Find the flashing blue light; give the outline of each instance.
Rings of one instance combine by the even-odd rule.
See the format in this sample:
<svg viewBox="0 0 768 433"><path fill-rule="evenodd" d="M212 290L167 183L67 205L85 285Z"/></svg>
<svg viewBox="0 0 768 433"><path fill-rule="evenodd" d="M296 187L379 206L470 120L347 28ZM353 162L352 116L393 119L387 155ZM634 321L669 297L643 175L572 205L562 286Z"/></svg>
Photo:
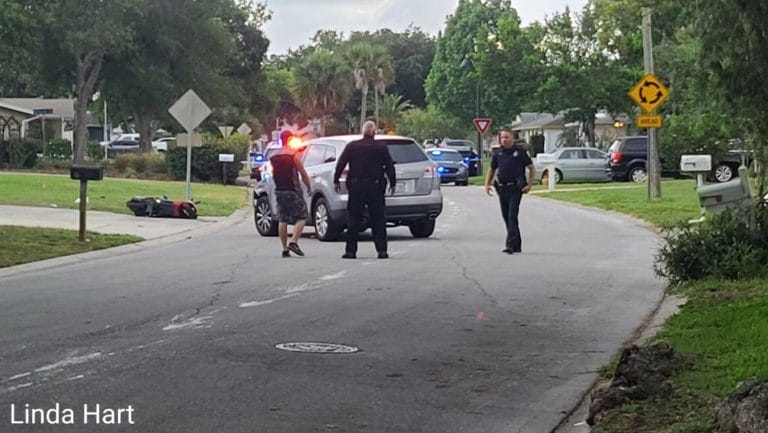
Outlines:
<svg viewBox="0 0 768 433"><path fill-rule="evenodd" d="M257 161L263 161L264 159L264 157L260 155L258 156L256 156L255 159Z"/></svg>
<svg viewBox="0 0 768 433"><path fill-rule="evenodd" d="M443 166L439 166L437 169L438 172L441 173L445 172L445 168Z"/></svg>
<svg viewBox="0 0 768 433"><path fill-rule="evenodd" d="M465 162L466 160L466 162L470 161L470 158L469 157L464 157L466 158L463 158Z"/></svg>
<svg viewBox="0 0 768 433"><path fill-rule="evenodd" d="M430 152L432 153L430 154L437 155L441 155L442 153L442 151L438 150L434 150Z"/></svg>

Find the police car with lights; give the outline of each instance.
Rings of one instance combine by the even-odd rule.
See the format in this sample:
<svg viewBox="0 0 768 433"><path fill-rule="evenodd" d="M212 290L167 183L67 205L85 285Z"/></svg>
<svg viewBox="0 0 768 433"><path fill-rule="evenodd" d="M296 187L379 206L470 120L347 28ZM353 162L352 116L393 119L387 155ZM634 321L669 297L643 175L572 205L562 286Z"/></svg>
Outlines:
<svg viewBox="0 0 768 433"><path fill-rule="evenodd" d="M427 156L436 164L436 171L440 176L441 183L455 182L457 186L468 186L469 169L465 159L458 150L444 148L427 149Z"/></svg>

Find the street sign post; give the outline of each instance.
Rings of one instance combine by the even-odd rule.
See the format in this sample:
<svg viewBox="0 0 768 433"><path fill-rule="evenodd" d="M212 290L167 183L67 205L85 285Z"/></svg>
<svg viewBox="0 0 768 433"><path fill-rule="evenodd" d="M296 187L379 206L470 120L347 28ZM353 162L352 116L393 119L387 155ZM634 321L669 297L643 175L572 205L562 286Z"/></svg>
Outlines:
<svg viewBox="0 0 768 433"><path fill-rule="evenodd" d="M237 129L237 132L241 134L246 135L250 134L252 131L252 130L246 123L242 123Z"/></svg>
<svg viewBox="0 0 768 433"><path fill-rule="evenodd" d="M234 129L232 126L219 126L218 128L224 138L225 138L229 137Z"/></svg>
<svg viewBox="0 0 768 433"><path fill-rule="evenodd" d="M473 122L477 131L480 135L484 135L489 129L492 123L492 118L474 118Z"/></svg>
<svg viewBox="0 0 768 433"><path fill-rule="evenodd" d="M169 112L187 131L187 148L186 171L186 183L185 192L186 200L191 200L191 183L192 135L195 128L210 115L211 110L193 90L189 89L186 93L169 108Z"/></svg>
<svg viewBox="0 0 768 433"><path fill-rule="evenodd" d="M629 92L630 98L642 109L647 113L651 113L664 103L669 96L669 90L655 75L648 73L640 80L636 84Z"/></svg>

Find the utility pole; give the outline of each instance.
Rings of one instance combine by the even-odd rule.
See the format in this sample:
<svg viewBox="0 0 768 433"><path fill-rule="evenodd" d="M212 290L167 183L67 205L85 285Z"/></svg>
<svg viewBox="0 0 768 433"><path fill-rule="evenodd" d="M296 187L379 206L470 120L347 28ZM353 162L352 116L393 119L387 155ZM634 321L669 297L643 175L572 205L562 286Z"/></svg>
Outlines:
<svg viewBox="0 0 768 433"><path fill-rule="evenodd" d="M661 198L661 174L657 142L656 128L648 128L648 149L647 162L648 200L657 200ZM653 46L652 33L652 8L643 8L642 12L643 16L642 21L643 48L644 58L644 68L646 73L654 74Z"/></svg>

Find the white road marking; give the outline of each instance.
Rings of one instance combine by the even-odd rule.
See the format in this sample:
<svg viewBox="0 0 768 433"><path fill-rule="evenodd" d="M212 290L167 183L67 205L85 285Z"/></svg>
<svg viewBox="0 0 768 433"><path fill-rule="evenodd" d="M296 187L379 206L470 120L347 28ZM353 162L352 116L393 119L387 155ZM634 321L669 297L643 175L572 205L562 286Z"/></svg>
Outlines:
<svg viewBox="0 0 768 433"><path fill-rule="evenodd" d="M270 304L277 301L289 298L296 296L296 294L291 294L283 296L277 298L261 301L246 302L239 304L239 308L246 308L264 305Z"/></svg>
<svg viewBox="0 0 768 433"><path fill-rule="evenodd" d="M308 283L304 283L298 286L292 287L291 287L285 290L285 293L289 294L294 293L298 293L311 290L314 288Z"/></svg>
<svg viewBox="0 0 768 433"><path fill-rule="evenodd" d="M31 383L26 383L11 387L8 388L4 391L8 392L12 392L16 390L32 386L34 384L30 382Z"/></svg>
<svg viewBox="0 0 768 433"><path fill-rule="evenodd" d="M196 317L190 320L184 322L178 323L171 323L162 328L164 332L165 331L174 330L192 327L197 328L208 328L213 325L208 324L207 320L213 319L213 316L208 316Z"/></svg>
<svg viewBox="0 0 768 433"><path fill-rule="evenodd" d="M53 364L47 365L34 370L36 372L42 372L54 370L73 365L81 364L87 362L100 358L103 355L99 352L90 354L76 357L70 357L60 361Z"/></svg>
<svg viewBox="0 0 768 433"><path fill-rule="evenodd" d="M1 382L0 383L5 383L9 382L22 378L32 375L31 374L30 372L26 372L24 373L18 374L14 376L10 377L6 379Z"/></svg>
<svg viewBox="0 0 768 433"><path fill-rule="evenodd" d="M75 376L67 379L67 381L72 381L82 379L86 376L82 375Z"/></svg>
<svg viewBox="0 0 768 433"><path fill-rule="evenodd" d="M334 274L330 274L322 276L318 279L321 281L325 281L339 279L344 277L347 271L343 270Z"/></svg>

